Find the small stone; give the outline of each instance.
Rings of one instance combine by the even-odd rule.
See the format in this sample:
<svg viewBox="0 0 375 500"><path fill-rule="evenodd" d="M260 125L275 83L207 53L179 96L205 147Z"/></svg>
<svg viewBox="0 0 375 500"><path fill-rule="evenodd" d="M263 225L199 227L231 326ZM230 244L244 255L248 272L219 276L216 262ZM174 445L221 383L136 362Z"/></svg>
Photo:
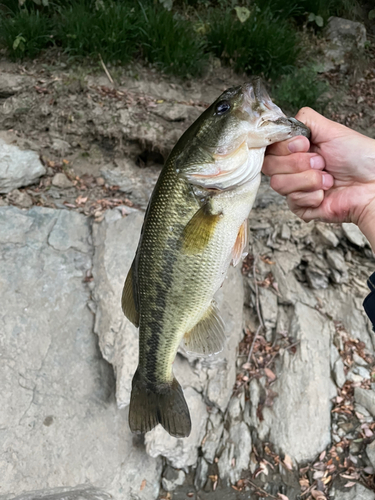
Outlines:
<svg viewBox="0 0 375 500"><path fill-rule="evenodd" d="M312 289L323 289L327 288L329 284L328 277L326 274L316 267L314 266L310 266L310 264L306 270L306 274L307 280Z"/></svg>
<svg viewBox="0 0 375 500"><path fill-rule="evenodd" d="M336 247L339 243L339 241L335 234L323 223L318 223L316 226L316 231L321 238L321 239L326 245Z"/></svg>
<svg viewBox="0 0 375 500"><path fill-rule="evenodd" d="M367 455L370 461L372 466L375 468L375 441L371 441L373 442L368 445L367 444L366 451Z"/></svg>
<svg viewBox="0 0 375 500"><path fill-rule="evenodd" d="M346 376L346 380L350 381L354 383L358 383L362 382L363 378L362 376L357 374L353 373L353 371L349 371Z"/></svg>
<svg viewBox="0 0 375 500"><path fill-rule="evenodd" d="M17 146L11 145L0 139L0 193L8 193L14 189L35 183L39 178L46 173L46 169L42 164L37 153L33 151L28 151L20 150Z"/></svg>
<svg viewBox="0 0 375 500"><path fill-rule="evenodd" d="M69 188L73 186L72 182L68 179L64 173L56 173L52 180L52 185L59 188L64 189Z"/></svg>
<svg viewBox="0 0 375 500"><path fill-rule="evenodd" d="M370 412L373 417L375 417L375 392L372 390L368 390L360 388L361 387L356 387L354 391L354 395L355 401L362 405L363 406Z"/></svg>
<svg viewBox="0 0 375 500"><path fill-rule="evenodd" d="M370 379L370 371L364 367L362 366L354 366L352 369L354 373L358 374L360 376L364 379Z"/></svg>
<svg viewBox="0 0 375 500"><path fill-rule="evenodd" d="M347 239L352 243L357 246L364 248L368 242L366 238L360 230L355 224L349 223L343 223L342 226L343 231Z"/></svg>
<svg viewBox="0 0 375 500"><path fill-rule="evenodd" d="M51 147L53 151L57 154L61 156L63 156L68 152L70 148L70 144L67 142L63 140L59 139L54 139L54 140Z"/></svg>
<svg viewBox="0 0 375 500"><path fill-rule="evenodd" d="M346 379L344 370L344 366L343 362L341 358L338 358L335 362L333 366L333 373L336 385L341 388L345 383Z"/></svg>
<svg viewBox="0 0 375 500"><path fill-rule="evenodd" d="M15 189L9 193L7 197L8 200L10 204L15 205L22 208L29 208L33 205L33 201L31 197L24 191L20 191L17 189Z"/></svg>
<svg viewBox="0 0 375 500"><path fill-rule="evenodd" d="M291 236L291 232L289 227L287 224L283 224L281 230L281 239L288 240L289 240Z"/></svg>
<svg viewBox="0 0 375 500"><path fill-rule="evenodd" d="M168 464L163 474L162 481L162 485L165 490L169 492L173 491L179 486L183 484L185 480L185 475L184 471L175 469Z"/></svg>
<svg viewBox="0 0 375 500"><path fill-rule="evenodd" d="M105 179L102 177L97 177L96 180L97 185L100 186L104 186L105 184Z"/></svg>
<svg viewBox="0 0 375 500"><path fill-rule="evenodd" d="M353 360L356 365L363 366L368 366L368 363L360 356L356 353L353 353Z"/></svg>
<svg viewBox="0 0 375 500"><path fill-rule="evenodd" d="M336 250L327 250L326 252L326 256L328 264L341 273L347 273L348 269L347 265L343 256L342 253Z"/></svg>

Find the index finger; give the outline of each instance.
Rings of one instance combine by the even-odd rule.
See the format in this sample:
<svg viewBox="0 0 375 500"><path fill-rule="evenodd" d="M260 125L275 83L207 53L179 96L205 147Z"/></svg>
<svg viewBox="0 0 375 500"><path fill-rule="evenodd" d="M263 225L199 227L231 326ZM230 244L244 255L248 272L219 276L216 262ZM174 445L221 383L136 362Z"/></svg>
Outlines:
<svg viewBox="0 0 375 500"><path fill-rule="evenodd" d="M309 151L310 147L310 142L306 137L302 136L297 136L290 139L280 142L275 143L267 147L265 155L286 156L298 152L305 152Z"/></svg>

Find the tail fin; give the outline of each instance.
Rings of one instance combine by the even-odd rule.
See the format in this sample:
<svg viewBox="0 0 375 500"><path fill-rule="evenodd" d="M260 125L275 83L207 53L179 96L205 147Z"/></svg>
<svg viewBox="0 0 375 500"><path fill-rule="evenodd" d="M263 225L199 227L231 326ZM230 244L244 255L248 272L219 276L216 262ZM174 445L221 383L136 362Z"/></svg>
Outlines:
<svg viewBox="0 0 375 500"><path fill-rule="evenodd" d="M191 422L189 410L180 385L175 378L171 384L154 385L149 383L137 369L133 378L131 398L129 412L129 425L132 432L139 433L144 433L150 430L160 423L169 434L175 437L188 437L191 431Z"/></svg>

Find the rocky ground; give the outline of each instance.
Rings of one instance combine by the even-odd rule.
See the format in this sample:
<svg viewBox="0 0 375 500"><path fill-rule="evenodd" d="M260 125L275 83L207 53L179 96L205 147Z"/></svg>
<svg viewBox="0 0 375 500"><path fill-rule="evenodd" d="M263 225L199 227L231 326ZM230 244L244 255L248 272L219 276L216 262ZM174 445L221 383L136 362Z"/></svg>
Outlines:
<svg viewBox="0 0 375 500"><path fill-rule="evenodd" d="M227 326L228 342L225 352L207 360L178 354L174 371L182 384L193 419L193 431L188 439L174 439L158 427L142 438L130 434L127 418L131 379L137 360L137 331L124 317L120 308L121 288L135 251L147 201L164 160L180 135L222 90L244 79L224 69L211 69L203 79L184 83L165 78L153 70L136 67L123 71L111 68L114 86L103 73L84 67L73 67L56 54L48 54L38 61L18 64L0 60L0 287L1 293L0 366L3 408L0 414L0 499L169 499L184 499L373 500L375 496L375 372L374 355L375 337L360 305L367 293L366 279L374 270L374 257L366 240L353 225L306 224L296 219L264 178L250 220L250 249L241 269L231 269L218 298ZM356 76L333 69L324 76L331 82L331 101L325 113L373 137L375 131L373 86L375 69L373 60Z"/></svg>

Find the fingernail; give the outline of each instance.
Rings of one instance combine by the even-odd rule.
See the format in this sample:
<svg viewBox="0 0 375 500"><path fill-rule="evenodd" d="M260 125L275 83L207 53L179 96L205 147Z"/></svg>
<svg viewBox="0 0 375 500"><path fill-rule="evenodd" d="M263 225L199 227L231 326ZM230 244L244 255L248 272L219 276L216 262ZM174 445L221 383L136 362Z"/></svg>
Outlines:
<svg viewBox="0 0 375 500"><path fill-rule="evenodd" d="M323 189L327 190L331 188L332 187L334 183L334 179L333 178L330 174L324 173L323 174L323 180L322 178Z"/></svg>
<svg viewBox="0 0 375 500"><path fill-rule="evenodd" d="M321 170L325 167L325 162L322 156L318 155L310 158L310 165L312 169L316 169Z"/></svg>
<svg viewBox="0 0 375 500"><path fill-rule="evenodd" d="M306 149L305 144L306 144L304 139L300 137L298 137L288 143L288 148L291 153L299 152L307 150Z"/></svg>

